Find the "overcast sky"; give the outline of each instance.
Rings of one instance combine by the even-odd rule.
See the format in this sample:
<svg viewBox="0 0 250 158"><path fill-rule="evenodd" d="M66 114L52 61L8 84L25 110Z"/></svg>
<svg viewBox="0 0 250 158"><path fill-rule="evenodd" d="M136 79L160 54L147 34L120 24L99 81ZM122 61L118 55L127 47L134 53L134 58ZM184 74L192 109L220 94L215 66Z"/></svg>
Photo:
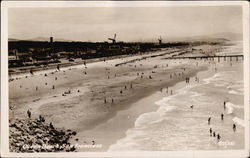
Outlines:
<svg viewBox="0 0 250 158"><path fill-rule="evenodd" d="M222 7L210 6L208 7L136 7L116 8L112 7L98 8L16 8L9 9L8 22L9 38L28 39L39 37L50 37L81 41L107 41L107 37L112 37L116 32L118 41L149 41L156 40L160 35L164 39L170 40L176 38L183 37L201 36L227 32L232 33L242 33L242 12L241 7L233 6L224 6Z"/></svg>

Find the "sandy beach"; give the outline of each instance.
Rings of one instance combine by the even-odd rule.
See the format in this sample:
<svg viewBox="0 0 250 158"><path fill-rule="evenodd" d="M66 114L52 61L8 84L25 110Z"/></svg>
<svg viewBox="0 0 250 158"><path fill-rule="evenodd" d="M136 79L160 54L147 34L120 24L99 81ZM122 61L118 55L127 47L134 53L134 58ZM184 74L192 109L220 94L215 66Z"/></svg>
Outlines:
<svg viewBox="0 0 250 158"><path fill-rule="evenodd" d="M46 122L53 122L54 126L61 128L76 130L78 140L71 140L72 143L87 144L102 144L102 148L92 149L80 149L77 151L92 151L123 150L131 150L131 148L116 147L115 144L121 145L119 140L128 137L128 130L133 128L137 123L146 123L138 118L140 115L154 111L160 107L154 104L165 97L178 95L180 89L187 86L199 84L206 81L204 79L211 77L218 71L230 69L242 70L242 60L231 66L229 61L221 62L206 60L169 60L163 59L173 55L190 50L190 48L184 47L182 48L171 48L147 54L90 63L68 67L60 70L50 70L37 72L33 75L23 75L11 76L14 80L9 83L10 121L15 121L16 118L27 118L26 110L30 109L32 118L37 118L40 114L45 118ZM212 52L220 52L220 46L210 46L204 45L195 47L193 51L184 55L199 55L208 54ZM242 104L243 98L239 96L236 104ZM171 147L165 146L170 148L164 149L157 148L154 150L171 150ZM241 137L244 133L242 129L239 134ZM189 83L184 82L186 78L189 78ZM241 138L236 140L239 142L244 138ZM243 115L241 110L238 115ZM190 105L186 105L190 111ZM148 150L151 147L140 150ZM208 149L214 149L214 147L208 147ZM137 151L141 148L133 148ZM207 131L206 127L201 129ZM206 123L207 115L204 118ZM236 147L241 148L242 144ZM151 119L155 117L150 116Z"/></svg>

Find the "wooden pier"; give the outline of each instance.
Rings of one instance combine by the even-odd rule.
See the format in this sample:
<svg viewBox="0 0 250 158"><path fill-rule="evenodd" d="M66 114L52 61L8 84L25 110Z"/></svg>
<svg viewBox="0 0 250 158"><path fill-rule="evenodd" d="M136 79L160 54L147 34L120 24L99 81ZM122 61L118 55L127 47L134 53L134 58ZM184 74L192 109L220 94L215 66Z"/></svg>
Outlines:
<svg viewBox="0 0 250 158"><path fill-rule="evenodd" d="M244 55L223 55L225 56L221 55L218 55L214 56L174 56L166 58L163 59L192 59L196 60L198 59L213 60L217 59L219 61L222 59L224 59L225 62L228 58L231 62L233 59L234 58L235 58L237 62L240 59L244 60Z"/></svg>

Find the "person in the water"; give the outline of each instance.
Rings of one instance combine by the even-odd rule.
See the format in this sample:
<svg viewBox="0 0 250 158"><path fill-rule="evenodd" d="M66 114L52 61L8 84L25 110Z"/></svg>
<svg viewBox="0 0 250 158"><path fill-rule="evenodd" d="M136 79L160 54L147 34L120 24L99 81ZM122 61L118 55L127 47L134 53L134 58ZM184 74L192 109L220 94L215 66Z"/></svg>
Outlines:
<svg viewBox="0 0 250 158"><path fill-rule="evenodd" d="M233 130L235 133L236 129L236 124L234 122L233 126Z"/></svg>

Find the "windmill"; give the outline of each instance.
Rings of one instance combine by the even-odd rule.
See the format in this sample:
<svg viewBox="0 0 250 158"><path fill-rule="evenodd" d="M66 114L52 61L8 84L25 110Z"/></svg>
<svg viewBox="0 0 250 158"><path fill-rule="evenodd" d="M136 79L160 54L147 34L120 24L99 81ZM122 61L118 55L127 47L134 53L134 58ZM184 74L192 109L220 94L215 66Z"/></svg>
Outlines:
<svg viewBox="0 0 250 158"><path fill-rule="evenodd" d="M159 44L162 44L162 40L161 35L159 39L158 38Z"/></svg>
<svg viewBox="0 0 250 158"><path fill-rule="evenodd" d="M107 39L112 41L112 43L116 43L116 32L114 35L114 38L109 38Z"/></svg>

